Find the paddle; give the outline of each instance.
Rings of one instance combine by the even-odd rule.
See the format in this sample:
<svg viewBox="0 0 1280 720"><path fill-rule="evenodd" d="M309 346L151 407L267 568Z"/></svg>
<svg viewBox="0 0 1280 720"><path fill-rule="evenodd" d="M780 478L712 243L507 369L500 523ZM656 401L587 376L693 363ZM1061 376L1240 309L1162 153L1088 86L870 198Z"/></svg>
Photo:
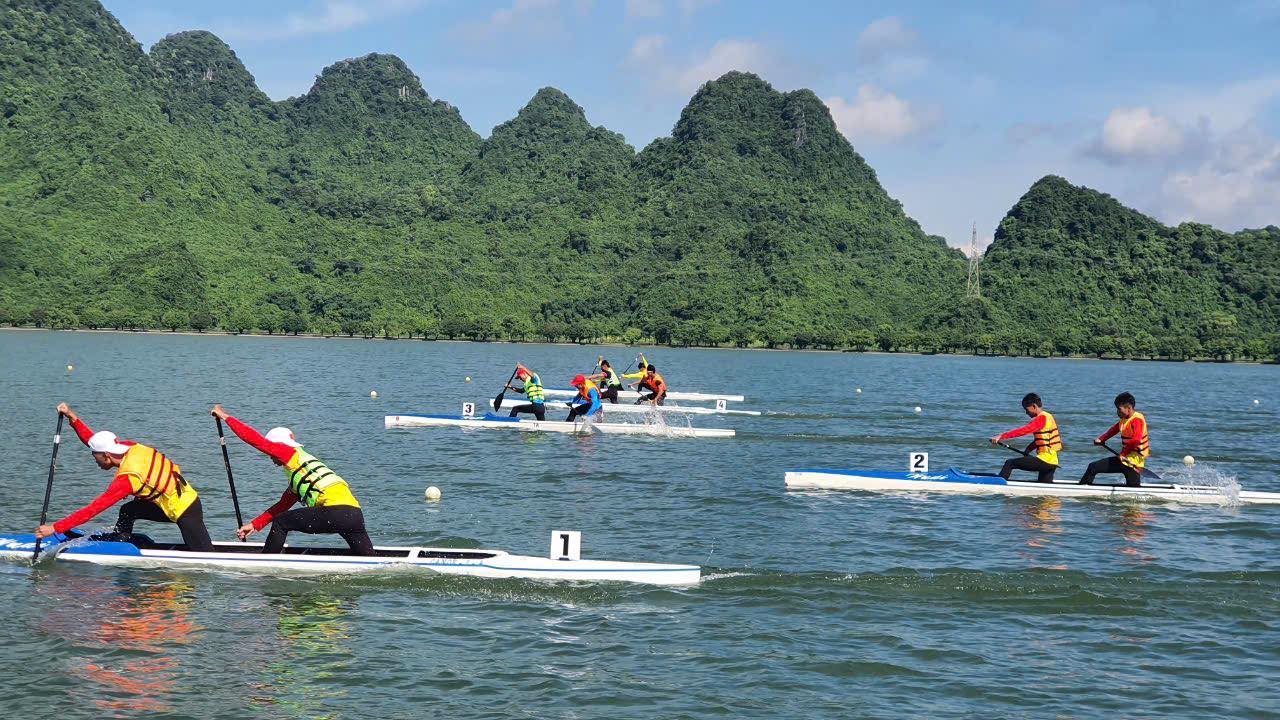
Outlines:
<svg viewBox="0 0 1280 720"><path fill-rule="evenodd" d="M244 525L240 508L229 459L228 451L226 445L222 421L220 417L215 416L217 427L219 441L226 471L237 522L237 530ZM240 541L244 542L243 537Z"/></svg>
<svg viewBox="0 0 1280 720"><path fill-rule="evenodd" d="M1163 480L1160 475L1144 467L1140 471L1140 477L1155 481ZM1120 453L1113 449L1108 443L1105 442L1101 444L1104 447L1114 455L1117 457L1122 457Z"/></svg>
<svg viewBox="0 0 1280 720"><path fill-rule="evenodd" d="M50 502L55 473L56 461L61 440L61 433L64 415L59 412L46 487L40 517L39 526L46 524L48 507ZM40 549L41 539L36 536L32 558L32 565L36 563Z"/></svg>
<svg viewBox="0 0 1280 720"><path fill-rule="evenodd" d="M515 378L519 368L517 367L512 373L508 381L505 383L503 388L495 398L493 402L493 407L496 409L500 408L504 397L506 389L510 386L510 384Z"/></svg>
<svg viewBox="0 0 1280 720"><path fill-rule="evenodd" d="M1004 442L998 442L996 444L1011 451L1024 456L1029 456L1029 451L1025 450L1020 450L1016 448L1011 446Z"/></svg>

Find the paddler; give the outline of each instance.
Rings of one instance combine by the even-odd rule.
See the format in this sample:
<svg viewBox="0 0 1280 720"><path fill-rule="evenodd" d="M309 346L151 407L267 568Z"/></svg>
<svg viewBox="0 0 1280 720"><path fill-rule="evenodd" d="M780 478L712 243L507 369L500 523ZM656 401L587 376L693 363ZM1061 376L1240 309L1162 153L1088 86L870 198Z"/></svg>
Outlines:
<svg viewBox="0 0 1280 720"><path fill-rule="evenodd" d="M1041 397L1034 393L1028 393L1022 400L1022 408L1031 421L1023 426L990 438L991 444L997 444L1009 439L1031 434L1033 438L1021 457L1010 459L1005 462L999 474L1004 480L1009 480L1014 469L1038 472L1037 482L1051 483L1059 466L1058 452L1063 448L1057 423L1052 414L1043 410Z"/></svg>
<svg viewBox="0 0 1280 720"><path fill-rule="evenodd" d="M638 359L637 371L632 373L625 373L620 376L622 380L642 380L645 376L647 369L647 362L642 352ZM632 383L633 387L639 384L637 383Z"/></svg>
<svg viewBox="0 0 1280 720"><path fill-rule="evenodd" d="M284 468L288 484L279 501L252 521L241 526L237 533L241 541L270 523L271 529L262 550L265 555L282 553L288 532L297 531L309 534L340 534L355 555L370 556L376 554L366 530L361 508L345 481L320 460L306 451L287 427L275 427L263 436L251 427L226 413L220 405L215 405L210 413L224 421L240 439L269 456L276 465ZM295 503L301 503L303 507L289 510Z"/></svg>
<svg viewBox="0 0 1280 720"><path fill-rule="evenodd" d="M601 359L599 366L600 372L586 377L592 381L603 380L604 387L600 391L601 400L607 400L613 404L617 404L619 391L623 388L623 384L617 372L613 370L608 360Z"/></svg>
<svg viewBox="0 0 1280 720"><path fill-rule="evenodd" d="M1142 470L1150 453L1149 433L1144 414L1136 410L1136 399L1130 392L1123 392L1115 398L1114 403L1119 420L1093 442L1100 446L1119 432L1122 439L1122 447L1118 456L1107 457L1090 463L1078 484L1091 485L1097 474L1123 473L1128 487L1139 487Z"/></svg>
<svg viewBox="0 0 1280 720"><path fill-rule="evenodd" d="M573 378L570 384L578 390L578 394L570 400L571 408L565 422L573 422L579 417L594 417L603 410L598 389L595 384L580 374Z"/></svg>
<svg viewBox="0 0 1280 720"><path fill-rule="evenodd" d="M663 405L667 394L667 386L663 377L657 373L656 368L653 364L648 364L644 376L639 383L641 394L635 404L649 403L655 405Z"/></svg>
<svg viewBox="0 0 1280 720"><path fill-rule="evenodd" d="M509 417L515 417L520 413L531 413L540 421L545 421L545 392L539 376L518 362L516 372L516 376L523 382L523 387L517 388L509 384L505 387L518 393L525 394L530 402L517 405L510 410Z"/></svg>
<svg viewBox="0 0 1280 720"><path fill-rule="evenodd" d="M213 546L203 518L202 505L197 492L185 479L179 466L154 448L138 443L119 440L113 432L105 431L93 432L65 402L58 405L58 412L69 419L79 438L90 450L96 463L102 470L114 470L116 474L108 489L87 505L57 522L39 526L34 533L40 538L63 533L87 522L130 494L136 498L121 506L114 531L127 541L137 519L176 524L189 551L213 552Z"/></svg>

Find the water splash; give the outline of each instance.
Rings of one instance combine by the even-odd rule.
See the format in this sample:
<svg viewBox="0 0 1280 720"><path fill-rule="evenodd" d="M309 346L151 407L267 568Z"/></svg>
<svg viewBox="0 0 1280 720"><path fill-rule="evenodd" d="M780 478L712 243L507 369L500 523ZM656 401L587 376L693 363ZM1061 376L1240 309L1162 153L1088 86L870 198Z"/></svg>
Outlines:
<svg viewBox="0 0 1280 720"><path fill-rule="evenodd" d="M1164 481L1179 485L1186 485L1213 489L1222 495L1224 505L1235 507L1241 504L1240 496L1241 488L1236 476L1225 473L1213 465L1201 463L1191 466L1182 466L1163 472L1161 477Z"/></svg>

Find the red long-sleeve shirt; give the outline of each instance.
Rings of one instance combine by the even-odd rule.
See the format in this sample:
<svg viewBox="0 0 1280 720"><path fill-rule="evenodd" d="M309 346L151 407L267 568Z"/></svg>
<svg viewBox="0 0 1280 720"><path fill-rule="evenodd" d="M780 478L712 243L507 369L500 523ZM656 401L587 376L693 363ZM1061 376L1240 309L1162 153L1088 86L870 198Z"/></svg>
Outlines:
<svg viewBox="0 0 1280 720"><path fill-rule="evenodd" d="M54 530L60 534L87 522L121 500L132 494L132 484L127 476L117 474L106 490L87 505L53 524ZM87 445L94 432L79 419L74 419L71 424L83 444ZM122 445L134 445L131 441L119 440Z"/></svg>
<svg viewBox="0 0 1280 720"><path fill-rule="evenodd" d="M1145 421L1141 418L1134 418L1130 424L1132 431L1130 440L1124 443L1121 452L1122 455L1132 452L1137 452L1145 432ZM1099 437L1099 441L1104 442L1120 432L1120 422L1117 422L1102 435Z"/></svg>
<svg viewBox="0 0 1280 720"><path fill-rule="evenodd" d="M1021 427L1006 432L997 437L1001 441L1035 433L1043 430L1047 420L1045 415L1041 414L1034 418L1027 424Z"/></svg>
<svg viewBox="0 0 1280 720"><path fill-rule="evenodd" d="M228 425L236 435L246 443L282 464L287 463L298 450L286 444L269 441L252 427L229 415L226 419ZM279 500L251 522L255 530L261 530L273 521L276 516L292 507L300 498L291 490L286 489Z"/></svg>

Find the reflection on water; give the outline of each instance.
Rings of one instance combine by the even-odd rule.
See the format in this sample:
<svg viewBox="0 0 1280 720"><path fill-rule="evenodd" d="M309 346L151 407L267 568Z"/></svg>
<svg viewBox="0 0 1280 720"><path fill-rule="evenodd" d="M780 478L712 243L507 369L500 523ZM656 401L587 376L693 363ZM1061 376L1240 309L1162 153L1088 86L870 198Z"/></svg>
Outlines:
<svg viewBox="0 0 1280 720"><path fill-rule="evenodd" d="M1017 525L1029 532L1025 541L1026 549L1019 551L1022 557L1034 561L1038 559L1036 553L1049 547L1063 531L1061 514L1062 502L1059 497L1040 497L1029 503L1018 505ZM1064 564L1049 565L1050 569L1068 569Z"/></svg>
<svg viewBox="0 0 1280 720"><path fill-rule="evenodd" d="M1110 518L1115 525L1119 535L1124 543L1119 552L1145 562L1155 560L1155 556L1146 552L1146 548L1143 544L1147 537L1148 527L1154 520L1154 515L1148 510L1138 504L1121 504L1116 507L1114 511L1110 513Z"/></svg>
<svg viewBox="0 0 1280 720"><path fill-rule="evenodd" d="M294 716L312 718L337 717L334 711L325 707L326 702L341 699L348 694L346 683L351 673L350 643L352 639L350 615L354 609L354 600L320 593L302 595L276 595L268 597L268 608L276 613L276 644L268 650L274 653L273 659L265 666L271 681L254 686L257 693L250 699L255 705L270 706L275 712L288 711Z"/></svg>
<svg viewBox="0 0 1280 720"><path fill-rule="evenodd" d="M172 710L179 673L179 661L170 654L175 647L189 643L202 628L191 618L195 589L187 579L168 573L141 578L130 573L110 574L63 574L43 582L37 575L34 590L46 611L40 620L40 631L63 639L89 656L71 658L70 674L86 681L85 692L98 709L117 713L164 712Z"/></svg>

